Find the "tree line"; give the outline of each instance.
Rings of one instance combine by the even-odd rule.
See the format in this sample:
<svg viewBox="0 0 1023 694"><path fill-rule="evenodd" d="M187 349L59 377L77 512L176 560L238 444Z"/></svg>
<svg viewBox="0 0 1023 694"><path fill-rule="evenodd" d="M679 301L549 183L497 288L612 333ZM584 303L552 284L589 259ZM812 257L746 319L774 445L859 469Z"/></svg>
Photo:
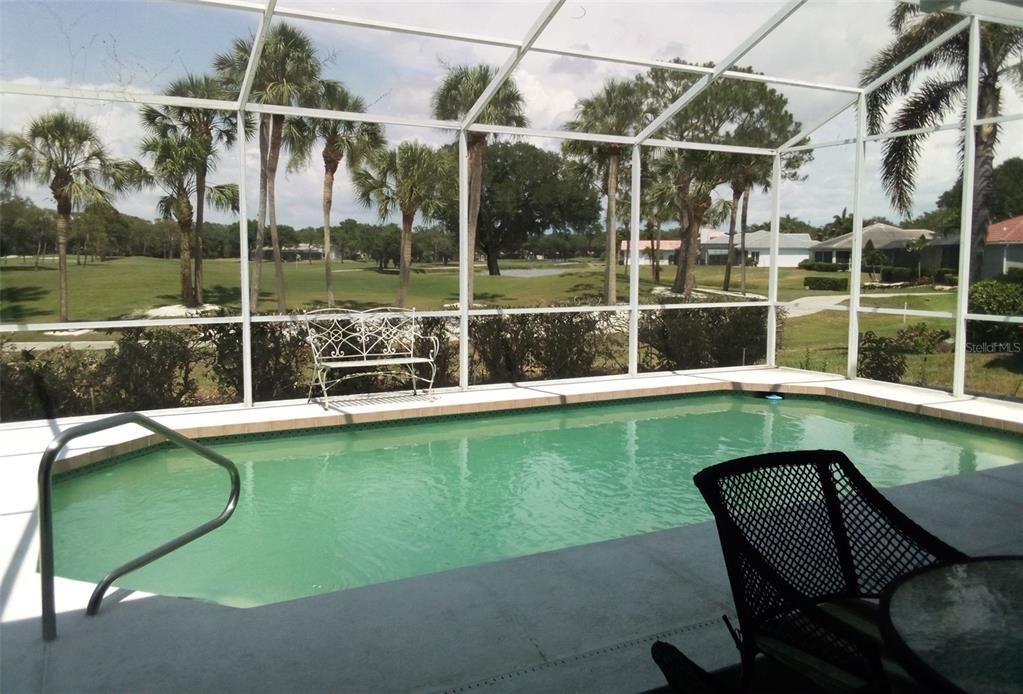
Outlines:
<svg viewBox="0 0 1023 694"><path fill-rule="evenodd" d="M282 252L283 225L278 224L276 188L282 155L287 155L289 169L304 166L317 150L323 162L322 248L332 248L332 205L336 171L346 161L358 201L377 211L382 222L398 216L399 306L405 303L413 254L413 231L416 219L435 220L451 234L457 229L457 157L454 145L436 149L412 140L388 146L380 125L340 119L309 119L264 112L239 125L235 112L167 106L140 110L145 136L139 146L139 160L112 158L91 124L61 110L32 119L23 133L3 135L0 177L7 187L29 178L49 186L56 202L54 226L58 259L61 320L67 320L67 248L73 210L110 205L118 192L155 186L163 192L156 208L177 226L182 303L193 306L203 301L202 263L207 251L206 207L237 210L237 186L208 181L222 152L233 145L239 130L258 141L260 169L251 290L255 300L263 283L263 251L268 231L278 313L288 311ZM618 183L632 173L629 145L565 140L560 161L543 161L552 154L492 141L494 135L468 132L468 245L486 256L489 271L497 274L499 254L524 239L569 232L586 233L593 229L593 192L604 201L605 301L614 303L620 207L629 205L629 188ZM642 148L643 198L639 205L658 246L663 224L680 229L673 290L688 296L694 287L700 228L711 219L729 220L728 285L737 233L742 258L750 193L771 183L770 157L669 147ZM760 81L724 79L715 81L651 135L666 140L772 147L801 132L784 95ZM252 102L356 113L365 111L365 102L336 81L323 77L323 60L306 33L286 22L276 22L267 32L250 91ZM625 136L637 135L703 77L683 69L691 65L675 57L679 69L658 66L629 80L608 79L593 95L579 100L565 129ZM966 32L870 95L868 121L872 134L888 127L888 108L899 96L910 94L890 120L897 129L925 128L957 105L965 87ZM889 17L895 37L862 71L865 85L952 24L955 18L902 4ZM167 95L229 100L241 90L254 42L240 37L214 59L211 75L189 75L169 85ZM984 30L978 116L998 115L1002 82L1023 51L1023 29L994 25ZM498 72L490 65L450 66L432 98L432 116L445 120L465 119ZM911 205L922 134L885 140L881 178L894 206L906 213ZM999 127L994 122L977 128L974 212L974 262L990 217L994 151ZM498 191L493 182L510 180L501 160L517 156L546 166L553 174L539 181L541 194L557 180L557 193L533 201ZM511 78L503 83L476 118L478 123L527 126L524 98ZM793 180L813 154L802 152L784 156L782 176ZM330 252L323 253L326 304L334 305ZM520 187L540 178L524 175ZM952 67L953 80L937 73ZM732 68L753 74L751 66Z"/></svg>

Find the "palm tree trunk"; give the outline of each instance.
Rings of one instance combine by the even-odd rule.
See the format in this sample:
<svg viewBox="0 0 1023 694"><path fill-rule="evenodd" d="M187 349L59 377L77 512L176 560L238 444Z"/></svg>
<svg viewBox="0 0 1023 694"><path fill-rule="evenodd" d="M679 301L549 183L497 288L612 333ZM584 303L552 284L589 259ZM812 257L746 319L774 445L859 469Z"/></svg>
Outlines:
<svg viewBox="0 0 1023 694"><path fill-rule="evenodd" d="M998 124L991 123L977 127L975 137L975 167L972 209L973 213L970 250L970 279L974 282L981 278L982 261L987 228L991 222L990 215L991 194L993 186L993 164L998 135ZM980 119L998 115L999 109L1000 91L996 83L985 80L980 86L978 110Z"/></svg>
<svg viewBox="0 0 1023 694"><path fill-rule="evenodd" d="M474 295L474 266L478 221L481 199L484 152L486 144L486 136L478 133L470 133L468 144L468 215L467 236L469 257L462 262L468 262L468 304L472 306Z"/></svg>
<svg viewBox="0 0 1023 694"><path fill-rule="evenodd" d="M326 147L323 153L324 165L325 169L323 187L323 257L325 276L326 303L328 307L334 307L335 299L332 283L331 252L331 236L330 215L332 207L332 194L335 174L340 161L329 155Z"/></svg>
<svg viewBox="0 0 1023 694"><path fill-rule="evenodd" d="M196 172L196 188L194 260L194 293L196 304L200 305L204 304L203 287L203 231L207 168L204 164L199 166Z"/></svg>
<svg viewBox="0 0 1023 694"><path fill-rule="evenodd" d="M617 303L616 282L617 261L616 206L617 187L620 152L612 148L609 153L606 185L607 191L606 237L605 258L605 305L613 305Z"/></svg>
<svg viewBox="0 0 1023 694"><path fill-rule="evenodd" d="M730 286L731 274L734 256L735 236L739 202L743 191L741 186L732 185L732 205L730 211L730 222L728 236L728 242L726 260L723 283L722 287L724 291L730 291Z"/></svg>
<svg viewBox="0 0 1023 694"><path fill-rule="evenodd" d="M412 256L412 227L415 214L415 210L410 211L403 211L399 255L400 259L399 268L399 283L398 306L403 308L406 306L408 289L410 278L410 268Z"/></svg>
<svg viewBox="0 0 1023 694"><path fill-rule="evenodd" d="M59 307L59 321L64 322L69 321L69 303L67 255L67 232L70 221L71 209L71 202L65 196L57 197L56 240L58 259L58 285Z"/></svg>
<svg viewBox="0 0 1023 694"><path fill-rule="evenodd" d="M675 201L679 222L680 244L675 255L676 270L671 291L676 294L683 294L685 285L688 250L688 235L690 212L686 197L690 183L687 181L678 185L675 194Z"/></svg>
<svg viewBox="0 0 1023 694"><path fill-rule="evenodd" d="M659 285L660 279L660 261L659 256L661 245L661 237L662 233L661 226L661 221L658 219L655 223L655 238L653 244L652 270L653 272L654 283Z"/></svg>
<svg viewBox="0 0 1023 694"><path fill-rule="evenodd" d="M257 216L257 232L254 247L254 256L255 262L250 283L250 304L252 312L258 312L258 305L260 289L262 260L265 235L265 226L267 210L267 153L269 145L270 116L266 114L260 114L259 145L260 165L259 196Z"/></svg>
<svg viewBox="0 0 1023 694"><path fill-rule="evenodd" d="M277 313L286 313L285 281L283 271L283 264L276 217L275 181L283 139L284 116L273 114L271 118L271 124L270 143L267 162L267 180L266 185L267 199L275 275L277 307Z"/></svg>
<svg viewBox="0 0 1023 694"><path fill-rule="evenodd" d="M180 249L179 266L181 294L181 300L183 305L190 308L196 305L195 296L193 290L192 263L192 211L186 200L183 204L179 199L178 208L175 215L178 221Z"/></svg>
<svg viewBox="0 0 1023 694"><path fill-rule="evenodd" d="M746 235L748 227L748 218L749 198L753 187L753 183L748 183L743 195L740 228L740 248L741 270L741 291L744 296L747 290L746 285L747 273L746 250Z"/></svg>

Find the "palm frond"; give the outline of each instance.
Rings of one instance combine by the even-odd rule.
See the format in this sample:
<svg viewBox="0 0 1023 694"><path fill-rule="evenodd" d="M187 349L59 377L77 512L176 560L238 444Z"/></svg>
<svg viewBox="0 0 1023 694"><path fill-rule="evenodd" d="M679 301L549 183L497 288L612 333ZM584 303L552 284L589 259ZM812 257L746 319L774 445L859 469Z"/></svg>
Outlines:
<svg viewBox="0 0 1023 694"><path fill-rule="evenodd" d="M893 126L896 130L909 130L928 127L939 124L949 112L959 106L966 86L960 79L945 80L929 78L914 92L894 117ZM883 147L882 184L893 205L901 212L908 215L912 209L912 198L916 185L916 176L920 152L927 133L887 139Z"/></svg>
<svg viewBox="0 0 1023 694"><path fill-rule="evenodd" d="M239 189L237 184L222 184L208 186L206 190L206 203L218 210L228 212L226 211L238 213L239 208Z"/></svg>
<svg viewBox="0 0 1023 694"><path fill-rule="evenodd" d="M870 134L877 134L883 131L888 107L896 97L907 94L915 79L936 68L946 68L960 75L965 75L968 33L964 30L908 68L879 87L867 97L867 123ZM955 24L958 16L937 13L907 15L907 21L899 23L899 34L872 59L861 75L860 86L869 84Z"/></svg>

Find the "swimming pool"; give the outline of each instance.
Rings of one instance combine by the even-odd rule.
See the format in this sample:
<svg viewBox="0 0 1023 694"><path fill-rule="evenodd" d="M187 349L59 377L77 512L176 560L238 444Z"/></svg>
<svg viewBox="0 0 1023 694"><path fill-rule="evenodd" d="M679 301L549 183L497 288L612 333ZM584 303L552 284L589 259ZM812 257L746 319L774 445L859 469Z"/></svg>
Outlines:
<svg viewBox="0 0 1023 694"><path fill-rule="evenodd" d="M712 394L380 425L219 440L210 445L239 464L242 482L241 502L227 525L119 581L122 587L169 595L198 597L242 608L704 521L711 517L690 479L697 470L728 458L772 450L831 447L845 451L873 484L885 487L1023 461L1023 442L1012 435L820 398L790 398L774 403L748 395ZM59 479L54 488L57 574L96 582L113 567L220 512L228 485L224 471L179 449L161 448Z"/></svg>

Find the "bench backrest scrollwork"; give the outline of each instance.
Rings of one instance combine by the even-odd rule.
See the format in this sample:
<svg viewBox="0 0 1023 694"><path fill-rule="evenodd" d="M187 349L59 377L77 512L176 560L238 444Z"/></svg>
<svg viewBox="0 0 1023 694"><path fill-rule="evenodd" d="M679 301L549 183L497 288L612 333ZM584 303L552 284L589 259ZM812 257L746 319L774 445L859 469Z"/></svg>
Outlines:
<svg viewBox="0 0 1023 694"><path fill-rule="evenodd" d="M415 341L426 337L418 331L414 310L390 308L382 308L363 311L340 311L336 309L322 309L308 312L308 340L316 362L366 361L375 358L414 357Z"/></svg>

